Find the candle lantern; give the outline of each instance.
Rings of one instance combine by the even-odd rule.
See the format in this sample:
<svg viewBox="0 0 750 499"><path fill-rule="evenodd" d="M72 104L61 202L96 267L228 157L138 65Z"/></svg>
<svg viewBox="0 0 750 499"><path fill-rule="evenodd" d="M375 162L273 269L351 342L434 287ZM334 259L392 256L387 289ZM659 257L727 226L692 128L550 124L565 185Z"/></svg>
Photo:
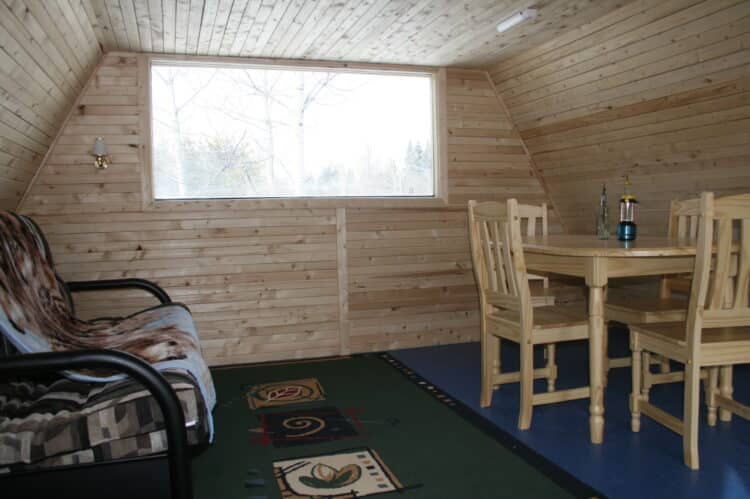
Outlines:
<svg viewBox="0 0 750 499"><path fill-rule="evenodd" d="M618 240L625 241L630 241L636 239L635 208L637 204L637 200L629 191L630 181L626 174L625 181L624 192L620 199L619 204L620 209L619 220L617 227L617 234Z"/></svg>

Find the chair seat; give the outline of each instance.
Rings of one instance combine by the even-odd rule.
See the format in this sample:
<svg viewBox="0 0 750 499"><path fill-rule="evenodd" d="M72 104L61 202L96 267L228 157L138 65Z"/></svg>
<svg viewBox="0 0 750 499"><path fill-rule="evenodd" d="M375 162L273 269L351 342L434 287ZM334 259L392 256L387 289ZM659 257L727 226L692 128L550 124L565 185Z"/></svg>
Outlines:
<svg viewBox="0 0 750 499"><path fill-rule="evenodd" d="M658 337L665 341L681 345L686 345L686 322L667 322L669 323L651 324L637 324L631 325L631 331L635 331L644 335ZM702 329L701 340L701 344L726 343L750 343L750 326L743 327L713 328Z"/></svg>
<svg viewBox="0 0 750 499"><path fill-rule="evenodd" d="M607 319L627 324L642 323L674 322L686 320L686 312L688 304L687 297L674 296L667 298L637 296L626 294L618 294L612 293L608 296L605 308L605 315Z"/></svg>
<svg viewBox="0 0 750 499"><path fill-rule="evenodd" d="M579 304L575 304L569 305L562 305L546 307L541 307L534 309L534 329L554 328L581 325L588 327L588 316L583 305Z"/></svg>
<svg viewBox="0 0 750 499"><path fill-rule="evenodd" d="M703 328L701 335L701 365L728 365L747 357L750 346L750 326L742 327L720 328ZM686 323L684 321L653 324L630 324L631 333L636 333L638 341L643 345L644 349L670 358L682 362L687 358Z"/></svg>
<svg viewBox="0 0 750 499"><path fill-rule="evenodd" d="M565 305L547 306L534 308L534 329L540 329L564 327L582 324L588 326L588 319L584 307L578 304L569 305ZM497 309L487 319L507 322L518 323L518 313L510 310L501 310Z"/></svg>
<svg viewBox="0 0 750 499"><path fill-rule="evenodd" d="M581 339L588 339L588 317L582 305L575 304L573 305L561 305L541 307L535 307L533 312L534 318L534 324L532 334L532 339L535 344L548 343ZM514 332L520 329L518 313L510 310L497 310L487 317L489 322ZM517 341L517 338L509 338Z"/></svg>

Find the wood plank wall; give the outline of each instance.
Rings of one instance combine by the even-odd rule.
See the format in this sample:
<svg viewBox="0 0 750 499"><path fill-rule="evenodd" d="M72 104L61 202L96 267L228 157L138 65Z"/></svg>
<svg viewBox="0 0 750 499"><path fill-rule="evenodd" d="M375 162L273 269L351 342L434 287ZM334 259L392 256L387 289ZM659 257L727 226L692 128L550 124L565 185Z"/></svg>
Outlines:
<svg viewBox="0 0 750 499"><path fill-rule="evenodd" d="M502 111L485 71L448 71L447 110L449 205L444 208L418 209L311 208L290 203L290 207L272 207L259 203L212 202L145 211L141 207L141 167L138 151L144 140L139 123L137 57L132 54L109 54L103 62L40 173L22 210L38 220L49 239L61 274L68 280L136 276L156 280L178 301L186 303L193 311L209 363L224 364L310 357L478 339L477 307L466 234L465 206L468 199L503 199L512 196L537 205L546 200L514 129ZM88 317L122 313L153 304L137 292L79 296L80 313ZM111 166L105 171L95 170L87 153L96 135L103 135L111 151Z"/></svg>
<svg viewBox="0 0 750 499"><path fill-rule="evenodd" d="M0 0L0 208L15 209L35 173L69 110L101 56L101 51L81 1L69 0L45 2L30 0Z"/></svg>
<svg viewBox="0 0 750 499"><path fill-rule="evenodd" d="M750 192L750 0L670 0L661 2L635 1L578 29L496 65L489 71L538 167L568 232L593 232L598 193L604 180L609 185L614 209L622 187L622 174L630 173L634 192L640 201L639 227L643 233L665 233L669 199L694 197L706 189L720 194Z"/></svg>
<svg viewBox="0 0 750 499"><path fill-rule="evenodd" d="M513 197L535 204L547 202L545 193L535 177L516 131L502 108L485 73L477 71L449 70L447 95L448 125L448 181L449 207L445 209L405 210L347 210L347 234L351 344L354 351L370 351L477 340L479 320L466 228L466 205L469 199L502 200ZM553 222L553 230L561 230Z"/></svg>

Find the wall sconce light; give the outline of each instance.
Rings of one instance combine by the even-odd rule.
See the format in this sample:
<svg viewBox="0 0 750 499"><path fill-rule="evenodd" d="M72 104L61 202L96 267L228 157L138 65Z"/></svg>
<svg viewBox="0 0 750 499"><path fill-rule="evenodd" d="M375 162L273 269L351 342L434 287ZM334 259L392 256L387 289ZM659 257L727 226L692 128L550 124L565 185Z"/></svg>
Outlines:
<svg viewBox="0 0 750 499"><path fill-rule="evenodd" d="M108 167L109 159L107 152L107 148L105 143L102 137L96 137L93 147L93 155L95 159L94 163L97 169L105 169Z"/></svg>

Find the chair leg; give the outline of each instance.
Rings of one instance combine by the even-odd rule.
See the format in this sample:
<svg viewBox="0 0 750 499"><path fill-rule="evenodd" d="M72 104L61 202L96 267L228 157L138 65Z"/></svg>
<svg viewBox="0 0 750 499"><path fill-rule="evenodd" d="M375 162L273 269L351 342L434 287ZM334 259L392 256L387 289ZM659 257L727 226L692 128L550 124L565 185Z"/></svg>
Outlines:
<svg viewBox="0 0 750 499"><path fill-rule="evenodd" d="M493 372L499 353L499 339L493 335L488 333L483 326L481 334L481 349L482 353L481 372L481 380L480 403L480 407L488 407L491 405L493 390Z"/></svg>
<svg viewBox="0 0 750 499"><path fill-rule="evenodd" d="M493 360L493 367L492 371L493 375L497 375L501 373L501 337L494 337L496 341L496 346L493 350L493 354L495 357ZM495 389L499 389L500 385Z"/></svg>
<svg viewBox="0 0 750 499"><path fill-rule="evenodd" d="M530 428L533 408L533 384L534 380L533 351L533 345L529 343L520 343L521 356L520 363L520 406L518 428L522 430L526 430Z"/></svg>
<svg viewBox="0 0 750 499"><path fill-rule="evenodd" d="M715 426L717 419L717 409L715 397L718 390L718 375L719 367L708 368L708 378L705 387L705 395L707 407L707 421L710 426Z"/></svg>
<svg viewBox="0 0 750 499"><path fill-rule="evenodd" d="M555 385L557 376L556 353L556 345L553 343L549 343L551 344L546 345L547 361L546 366L549 372L547 379L547 391L551 392L555 390Z"/></svg>
<svg viewBox="0 0 750 499"><path fill-rule="evenodd" d="M690 468L695 470L699 469L698 432L699 419L700 387L701 382L700 375L700 367L693 358L692 361L685 365L684 402L683 433L683 451L684 463Z"/></svg>
<svg viewBox="0 0 750 499"><path fill-rule="evenodd" d="M650 367L651 361L651 356L649 352L643 350L642 357L642 364L641 369L642 373L641 392L642 399L645 401L649 401L649 395L652 384Z"/></svg>
<svg viewBox="0 0 750 499"><path fill-rule="evenodd" d="M729 365L720 367L719 372L719 393L724 397L732 399L733 389L733 366ZM724 305L730 308L734 302L734 277L728 277L725 284ZM732 418L732 412L725 409L719 409L719 419L724 422L729 422ZM744 301L747 303L747 296Z"/></svg>
<svg viewBox="0 0 750 499"><path fill-rule="evenodd" d="M644 356L641 348L636 337L631 333L632 364L631 368L632 384L630 400L631 420L631 432L640 432L641 415L639 402L641 397L641 386L642 378L641 361Z"/></svg>
<svg viewBox="0 0 750 499"><path fill-rule="evenodd" d="M731 366L721 366L719 372L719 393L723 396L731 399L733 392L733 367ZM724 409L719 409L719 419L724 422L729 422L732 418L732 412Z"/></svg>
<svg viewBox="0 0 750 499"><path fill-rule="evenodd" d="M605 323L602 346L603 350L603 354L602 358L603 362L603 385L606 389L608 382L608 376L610 368L609 357L609 335L608 324L605 320ZM606 295L606 289L605 292Z"/></svg>

